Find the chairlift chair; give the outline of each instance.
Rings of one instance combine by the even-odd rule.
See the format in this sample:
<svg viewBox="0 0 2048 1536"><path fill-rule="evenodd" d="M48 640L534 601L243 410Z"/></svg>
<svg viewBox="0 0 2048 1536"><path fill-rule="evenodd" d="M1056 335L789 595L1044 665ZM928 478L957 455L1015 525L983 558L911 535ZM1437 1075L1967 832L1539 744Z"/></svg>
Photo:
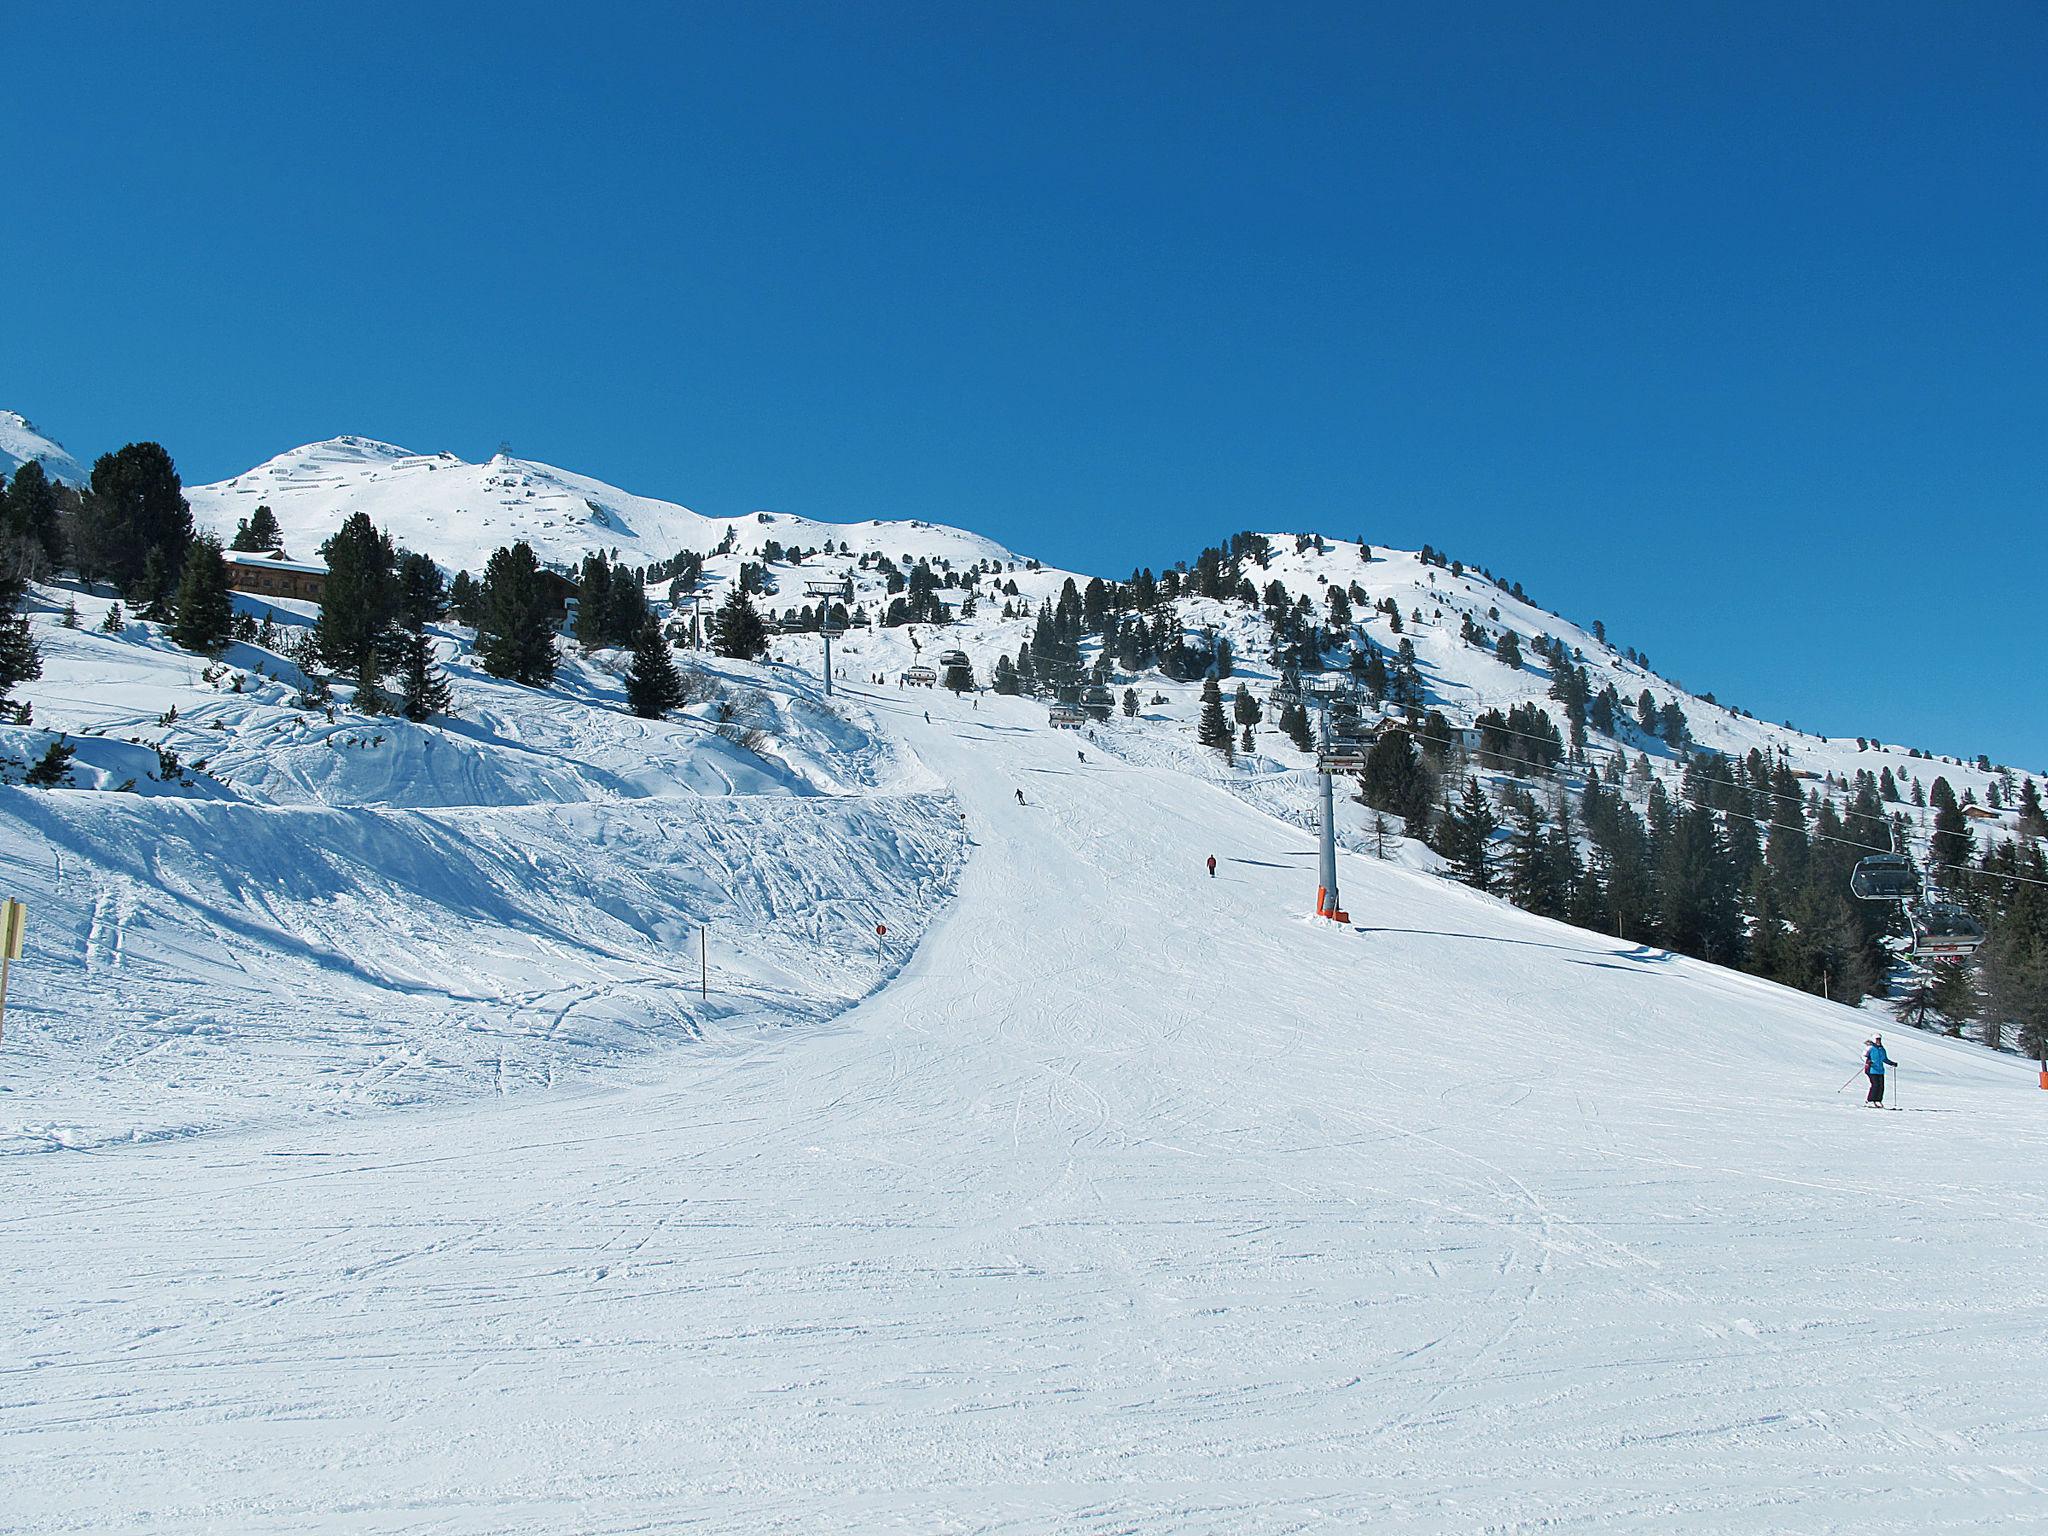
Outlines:
<svg viewBox="0 0 2048 1536"><path fill-rule="evenodd" d="M1986 929L1978 919L1963 909L1947 905L1928 905L1911 910L1910 918L1912 933L1910 953L1917 958L1960 958L1973 953L1985 943Z"/></svg>
<svg viewBox="0 0 2048 1536"><path fill-rule="evenodd" d="M1080 729L1086 719L1085 710L1078 704L1063 702L1055 702L1049 705L1049 723L1053 728L1070 729Z"/></svg>
<svg viewBox="0 0 2048 1536"><path fill-rule="evenodd" d="M1874 854L1859 860L1852 870L1850 881L1853 895L1862 900L1911 900L1922 892L1922 882L1916 864L1904 853Z"/></svg>

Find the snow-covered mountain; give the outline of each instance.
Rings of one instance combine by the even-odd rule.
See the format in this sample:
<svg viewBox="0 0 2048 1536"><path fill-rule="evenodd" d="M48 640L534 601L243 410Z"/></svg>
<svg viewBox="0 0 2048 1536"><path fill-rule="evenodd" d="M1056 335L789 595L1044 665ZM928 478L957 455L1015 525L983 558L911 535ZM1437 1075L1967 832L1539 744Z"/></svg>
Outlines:
<svg viewBox="0 0 2048 1536"><path fill-rule="evenodd" d="M0 408L0 480L8 479L21 464L33 460L41 461L47 474L53 479L75 485L83 485L89 480L89 471L69 454L59 443L43 434L20 413Z"/></svg>
<svg viewBox="0 0 2048 1536"><path fill-rule="evenodd" d="M1922 1032L1900 1041L1903 1114L1866 1114L1844 1093L1876 1016L1675 955L1547 921L1429 875L1413 846L1339 858L1351 926L1313 922L1308 776L1270 730L1231 768L1189 739L1196 686L1148 677L1144 709L1073 736L1032 699L901 688L892 679L934 641L905 627L848 633L829 702L807 637L781 635L771 665L697 661L694 701L669 722L624 713L615 654L568 649L551 690L489 679L457 627L433 632L457 712L422 724L320 706L278 648L241 643L209 662L83 591L43 588L31 621L46 664L0 744L17 769L66 733L75 788L0 787L0 865L31 916L0 1049L0 1221L24 1256L0 1267L0 1350L11 1372L0 1459L10 1531L313 1529L534 1534L572 1529L1148 1531L1240 1536L1296 1530L1991 1533L2037 1524L2039 1389L2023 1365L2048 1310L2041 1101L2030 1063ZM1312 586L1348 559L1371 590L1432 589L1427 571L1334 549L1281 573ZM997 613L945 631L987 653L1027 625ZM243 598L290 632L310 611Z"/></svg>
<svg viewBox="0 0 2048 1536"><path fill-rule="evenodd" d="M474 464L449 453L425 454L360 437L344 436L295 448L225 482L186 488L197 524L226 536L260 504L272 507L291 553L308 559L351 514L365 512L400 544L429 554L448 568L480 573L492 550L526 540L544 562L571 567L591 552L614 552L628 564L647 565L687 550L707 551L720 545L729 529L752 549L771 539L790 546L820 547L827 539L894 555L909 547L966 564L1018 558L993 541L959 530L911 520L839 524L765 511L723 521L558 468L502 455Z"/></svg>
<svg viewBox="0 0 2048 1536"><path fill-rule="evenodd" d="M480 464L346 435L292 450L227 481L187 489L197 523L226 537L262 503L278 517L289 553L307 559L350 514L364 511L400 544L429 554L446 567L480 572L493 549L524 538L545 561L568 568L592 551L616 552L628 564L647 565L686 550L708 555L701 594L715 603L745 563L766 563L771 613L795 615L805 603L807 583L851 578L858 601L878 616L890 596L885 580L857 562L864 552L979 576L944 593L956 611L968 592L978 596L979 619L948 639L970 652L986 678L998 652L1014 653L1026 630L995 618L1014 584L1017 602L1033 607L1088 575L1047 566L970 531L918 519L837 523L772 511L721 520L555 467L500 455ZM1758 749L1814 777L1890 769L1902 791L1939 773L1983 800L1994 772L1977 768L1966 744L1880 743L1878 723L1863 737L1826 738L1750 716L1734 701L1711 701L1667 680L1609 640L1468 567L1455 570L1439 557L1336 539L1307 539L1275 532L1264 564L1245 568L1261 597L1272 582L1324 612L1332 587L1365 597L1351 604L1361 632L1391 654L1405 637L1414 646L1430 704L1457 726L1525 702L1545 707L1562 725L1562 712L1547 697L1553 673L1533 650L1539 636L1560 640L1586 668L1593 691L1612 684L1623 702L1621 725L1595 744L1676 763L1679 755L1631 720L1643 692L1683 710L1693 746L1739 755ZM1272 677L1262 662L1271 635L1257 607L1184 596L1178 612L1190 628L1211 628L1231 642L1247 678ZM1492 644L1507 631L1516 633L1525 661L1519 669L1502 664ZM853 552L794 561L769 554L829 545ZM1488 646L1467 643L1467 623L1486 634ZM784 645L793 654L818 644L792 636ZM1654 650L1654 637L1636 637L1643 650Z"/></svg>

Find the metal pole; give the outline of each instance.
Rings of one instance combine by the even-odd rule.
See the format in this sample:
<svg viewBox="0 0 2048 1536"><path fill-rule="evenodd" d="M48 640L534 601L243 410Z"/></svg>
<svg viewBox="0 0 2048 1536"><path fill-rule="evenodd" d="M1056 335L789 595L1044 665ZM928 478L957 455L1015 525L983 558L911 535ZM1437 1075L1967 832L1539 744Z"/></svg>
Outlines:
<svg viewBox="0 0 2048 1536"><path fill-rule="evenodd" d="M829 698L832 693L832 678L831 645L832 631L829 621L820 629L823 637L824 661L824 693Z"/></svg>
<svg viewBox="0 0 2048 1536"><path fill-rule="evenodd" d="M0 950L0 1040L4 1040L4 1020L9 970L11 966L11 959L4 950Z"/></svg>
<svg viewBox="0 0 2048 1536"><path fill-rule="evenodd" d="M1318 915L1333 915L1342 910L1338 890L1334 827L1333 777L1323 763L1319 765L1319 795L1321 816L1320 861L1320 877L1323 896ZM1321 722L1321 744L1326 754L1330 744L1329 713L1325 702Z"/></svg>
<svg viewBox="0 0 2048 1536"><path fill-rule="evenodd" d="M700 996L708 1001L708 924L700 928Z"/></svg>

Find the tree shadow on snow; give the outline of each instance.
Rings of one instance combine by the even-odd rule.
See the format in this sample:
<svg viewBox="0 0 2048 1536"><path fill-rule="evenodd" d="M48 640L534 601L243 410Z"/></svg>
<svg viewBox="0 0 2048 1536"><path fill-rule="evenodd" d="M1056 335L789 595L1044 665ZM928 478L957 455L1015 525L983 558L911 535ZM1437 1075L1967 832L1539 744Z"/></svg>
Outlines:
<svg viewBox="0 0 2048 1536"><path fill-rule="evenodd" d="M1672 958L1671 953L1639 945L1623 950L1599 950L1578 946L1453 931L1354 926L1353 931L1362 934L1401 934L1466 940L1556 950L1569 954L1599 956L1599 960L1573 962L1613 969L1625 969L1606 962L1622 960L1645 965L1662 965Z"/></svg>

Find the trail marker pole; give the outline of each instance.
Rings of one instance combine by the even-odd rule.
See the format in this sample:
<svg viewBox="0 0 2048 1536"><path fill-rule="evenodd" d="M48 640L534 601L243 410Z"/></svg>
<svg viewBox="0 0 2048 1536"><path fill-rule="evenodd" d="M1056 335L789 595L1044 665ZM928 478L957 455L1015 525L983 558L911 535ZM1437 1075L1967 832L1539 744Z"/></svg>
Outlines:
<svg viewBox="0 0 2048 1536"><path fill-rule="evenodd" d="M878 976L884 967L884 941L887 932L886 925L878 923L875 930L877 941L877 958Z"/></svg>
<svg viewBox="0 0 2048 1536"><path fill-rule="evenodd" d="M12 961L22 956L26 914L26 907L18 900L8 899L0 907L0 1039L4 1039L4 1020L8 979Z"/></svg>
<svg viewBox="0 0 2048 1536"><path fill-rule="evenodd" d="M708 1000L708 923L700 928L700 997L704 1000Z"/></svg>

